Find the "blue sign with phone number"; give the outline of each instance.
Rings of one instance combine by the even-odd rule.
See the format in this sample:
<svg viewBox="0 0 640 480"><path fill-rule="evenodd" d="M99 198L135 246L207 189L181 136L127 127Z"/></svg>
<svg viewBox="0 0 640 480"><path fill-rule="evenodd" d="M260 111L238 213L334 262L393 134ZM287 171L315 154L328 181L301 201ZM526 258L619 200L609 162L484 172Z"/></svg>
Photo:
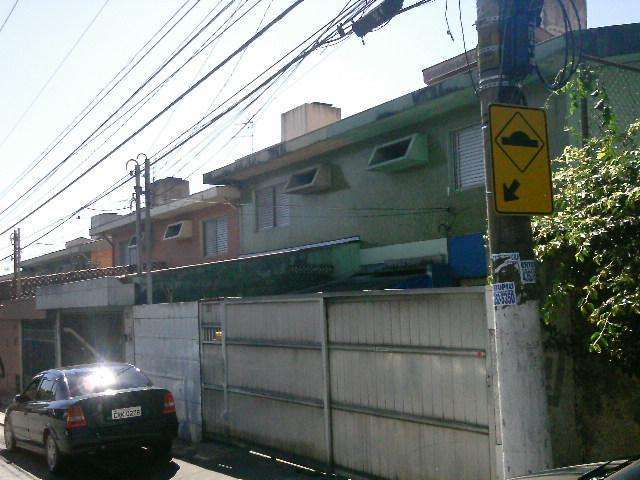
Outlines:
<svg viewBox="0 0 640 480"><path fill-rule="evenodd" d="M493 285L494 306L509 305L515 305L517 302L517 300L514 282L504 282L502 283L497 283Z"/></svg>

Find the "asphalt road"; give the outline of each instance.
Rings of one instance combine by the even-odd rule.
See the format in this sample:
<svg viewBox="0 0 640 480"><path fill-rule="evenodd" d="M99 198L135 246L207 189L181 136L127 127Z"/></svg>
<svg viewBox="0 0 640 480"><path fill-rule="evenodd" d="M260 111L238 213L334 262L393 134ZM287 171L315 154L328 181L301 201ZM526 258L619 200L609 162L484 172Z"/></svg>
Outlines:
<svg viewBox="0 0 640 480"><path fill-rule="evenodd" d="M152 465L148 453L141 449L101 456L92 456L73 462L62 475L53 475L48 473L44 457L20 450L10 453L5 450L3 430L0 426L0 480L87 480L170 480L231 480L235 479L248 480L305 480L327 478L319 474L302 470L273 460L264 458L234 447L227 447L213 444L190 455L190 461L175 458L169 465L160 467Z"/></svg>

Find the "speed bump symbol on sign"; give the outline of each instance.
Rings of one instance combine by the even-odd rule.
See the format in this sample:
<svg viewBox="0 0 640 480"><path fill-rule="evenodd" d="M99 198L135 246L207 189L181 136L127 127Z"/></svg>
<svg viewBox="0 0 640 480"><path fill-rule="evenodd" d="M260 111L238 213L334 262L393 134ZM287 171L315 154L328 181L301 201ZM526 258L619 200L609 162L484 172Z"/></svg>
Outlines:
<svg viewBox="0 0 640 480"><path fill-rule="evenodd" d="M549 152L546 113L543 109L509 105L493 104L490 108L490 127L492 142L492 168L493 172L495 208L498 213L516 215L544 215L553 213L553 200L550 158Z"/></svg>

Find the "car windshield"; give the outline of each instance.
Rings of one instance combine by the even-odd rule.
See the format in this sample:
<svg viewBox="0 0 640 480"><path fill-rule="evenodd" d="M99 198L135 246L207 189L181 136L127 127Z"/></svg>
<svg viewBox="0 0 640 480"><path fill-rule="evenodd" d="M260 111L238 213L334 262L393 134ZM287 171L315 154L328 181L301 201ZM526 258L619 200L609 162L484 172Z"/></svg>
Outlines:
<svg viewBox="0 0 640 480"><path fill-rule="evenodd" d="M75 397L95 393L99 393L114 390L151 386L150 380L138 368L130 366L104 367L99 367L89 370L85 370L77 372L72 372L66 375L70 397Z"/></svg>

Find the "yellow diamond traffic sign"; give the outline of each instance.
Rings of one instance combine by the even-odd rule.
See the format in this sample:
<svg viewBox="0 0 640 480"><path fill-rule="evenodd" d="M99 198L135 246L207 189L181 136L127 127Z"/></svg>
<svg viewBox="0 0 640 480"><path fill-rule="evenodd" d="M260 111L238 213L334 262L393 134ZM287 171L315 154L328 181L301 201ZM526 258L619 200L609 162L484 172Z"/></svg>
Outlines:
<svg viewBox="0 0 640 480"><path fill-rule="evenodd" d="M541 215L553 213L553 200L546 114L543 109L510 105L492 104L490 108L490 125L492 149L493 188L495 203L495 208L498 213L505 214Z"/></svg>

